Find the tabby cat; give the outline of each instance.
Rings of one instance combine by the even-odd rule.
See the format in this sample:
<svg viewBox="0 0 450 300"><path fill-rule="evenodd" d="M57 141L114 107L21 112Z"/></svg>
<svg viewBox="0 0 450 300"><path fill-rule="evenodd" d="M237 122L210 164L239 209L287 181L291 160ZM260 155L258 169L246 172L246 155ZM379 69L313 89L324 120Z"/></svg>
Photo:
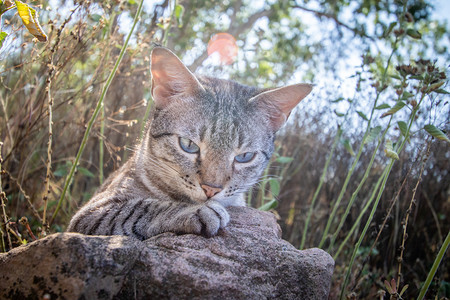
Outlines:
<svg viewBox="0 0 450 300"><path fill-rule="evenodd" d="M242 85L232 81L194 75L172 52L162 47L156 47L151 55L152 93L154 105L145 134L132 157L103 184L92 199L77 212L70 222L68 231L94 235L128 235L142 240L163 232L190 233L213 236L230 221L227 206L245 206L243 193L256 182L269 161L274 148L273 144L275 132L284 124L291 111L313 88L308 84L297 84L279 88L265 90Z"/></svg>

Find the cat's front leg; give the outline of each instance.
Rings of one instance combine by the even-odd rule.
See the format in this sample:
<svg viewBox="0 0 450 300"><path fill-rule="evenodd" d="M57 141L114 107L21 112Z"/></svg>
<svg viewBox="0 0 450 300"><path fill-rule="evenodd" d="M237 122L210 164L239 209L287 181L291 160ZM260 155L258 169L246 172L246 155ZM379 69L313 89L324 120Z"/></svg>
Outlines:
<svg viewBox="0 0 450 300"><path fill-rule="evenodd" d="M147 236L149 237L163 232L188 233L196 234L210 237L216 235L220 229L225 227L229 222L230 218L228 213L224 207L218 202L213 200L209 200L205 204L199 205L178 205L159 214L152 220L147 228Z"/></svg>

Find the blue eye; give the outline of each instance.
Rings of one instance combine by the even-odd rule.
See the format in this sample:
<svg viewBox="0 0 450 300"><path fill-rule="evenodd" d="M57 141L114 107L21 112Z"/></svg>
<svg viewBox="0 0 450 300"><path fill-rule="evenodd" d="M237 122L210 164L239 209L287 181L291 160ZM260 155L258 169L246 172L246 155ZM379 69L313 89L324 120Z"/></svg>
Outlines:
<svg viewBox="0 0 450 300"><path fill-rule="evenodd" d="M200 150L199 146L189 139L180 137L179 140L180 147L186 152L189 153L198 153Z"/></svg>
<svg viewBox="0 0 450 300"><path fill-rule="evenodd" d="M250 152L245 152L247 153L243 153L236 156L235 157L236 162L241 163L245 163L249 162L254 158L255 154L256 153Z"/></svg>

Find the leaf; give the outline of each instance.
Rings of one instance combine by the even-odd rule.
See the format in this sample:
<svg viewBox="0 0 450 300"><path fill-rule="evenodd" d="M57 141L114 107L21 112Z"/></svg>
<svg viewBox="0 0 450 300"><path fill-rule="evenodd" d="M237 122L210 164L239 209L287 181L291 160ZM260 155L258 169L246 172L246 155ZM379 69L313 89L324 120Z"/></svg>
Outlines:
<svg viewBox="0 0 450 300"><path fill-rule="evenodd" d="M441 94L450 94L449 92L443 89L439 89L441 88L437 89L433 92L435 92Z"/></svg>
<svg viewBox="0 0 450 300"><path fill-rule="evenodd" d="M366 143L366 144L371 142L377 138L382 129L382 127L381 126L377 126L375 127L370 129L370 130L367 136L365 141L363 142Z"/></svg>
<svg viewBox="0 0 450 300"><path fill-rule="evenodd" d="M399 294L400 297L404 294L409 286L407 283L401 290L401 292Z"/></svg>
<svg viewBox="0 0 450 300"><path fill-rule="evenodd" d="M395 26L396 24L397 26L397 22L391 22L386 30L383 34L383 37L387 37L391 32Z"/></svg>
<svg viewBox="0 0 450 300"><path fill-rule="evenodd" d="M0 32L0 49L2 48L3 42L6 38L8 35L6 32Z"/></svg>
<svg viewBox="0 0 450 300"><path fill-rule="evenodd" d="M281 156L277 158L276 158L275 162L276 160L276 162L284 164L292 162L294 158L292 157L287 157Z"/></svg>
<svg viewBox="0 0 450 300"><path fill-rule="evenodd" d="M329 101L332 103L337 103L345 99L346 98L340 97L334 100Z"/></svg>
<svg viewBox="0 0 450 300"><path fill-rule="evenodd" d="M438 139L446 141L450 143L450 139L439 129L433 125L429 124L430 125L425 125L424 128L429 134Z"/></svg>
<svg viewBox="0 0 450 300"><path fill-rule="evenodd" d="M402 96L401 100L406 100L414 96L413 94L406 91L404 91Z"/></svg>
<svg viewBox="0 0 450 300"><path fill-rule="evenodd" d="M174 11L176 19L177 19L178 27L180 27L180 29L183 25L183 23L182 19L184 14L184 6L177 4L175 7Z"/></svg>
<svg viewBox="0 0 450 300"><path fill-rule="evenodd" d="M392 141L388 140L386 142L384 151L387 157L392 159L399 160L399 157L395 150L394 151Z"/></svg>
<svg viewBox="0 0 450 300"><path fill-rule="evenodd" d="M407 124L403 121L398 121L397 123L400 130L403 136L406 137L407 131Z"/></svg>
<svg viewBox="0 0 450 300"><path fill-rule="evenodd" d="M33 8L26 4L20 1L16 0L15 2L18 12L18 13L21 18L23 23L31 34L35 36L40 42L45 42L47 41L47 37L40 25L38 19L36 11Z"/></svg>
<svg viewBox="0 0 450 300"><path fill-rule="evenodd" d="M72 163L70 162L66 162L66 164L59 165L55 171L53 173L54 176L59 177L65 177L69 172L70 167L71 169Z"/></svg>
<svg viewBox="0 0 450 300"><path fill-rule="evenodd" d="M413 79L420 80L424 80L423 76L421 75L411 75L410 78Z"/></svg>
<svg viewBox="0 0 450 300"><path fill-rule="evenodd" d="M388 76L395 79L402 80L400 79L402 78L397 75L390 75Z"/></svg>
<svg viewBox="0 0 450 300"><path fill-rule="evenodd" d="M276 179L271 179L269 182L271 194L275 197L277 197L279 195L280 189L280 184L278 180Z"/></svg>
<svg viewBox="0 0 450 300"><path fill-rule="evenodd" d="M378 105L377 107L374 108L378 110L389 108L390 108L390 105L386 104L380 104L382 105Z"/></svg>
<svg viewBox="0 0 450 300"><path fill-rule="evenodd" d="M342 117L346 114L338 112L337 112L335 109L334 112L338 117Z"/></svg>
<svg viewBox="0 0 450 300"><path fill-rule="evenodd" d="M342 142L345 148L350 154L351 156L355 156L355 154L353 150L349 140L347 139L343 140Z"/></svg>
<svg viewBox="0 0 450 300"><path fill-rule="evenodd" d="M82 167L78 167L78 170L79 172L87 177L94 178L95 176L94 174L87 169Z"/></svg>
<svg viewBox="0 0 450 300"><path fill-rule="evenodd" d="M393 115L394 114L404 107L407 104L403 103L405 102L399 101L388 111L387 112L382 114L381 117L381 118L385 117L389 115Z"/></svg>
<svg viewBox="0 0 450 300"><path fill-rule="evenodd" d="M357 111L358 115L364 119L364 120L368 121L368 119L366 115L362 112L361 111Z"/></svg>
<svg viewBox="0 0 450 300"><path fill-rule="evenodd" d="M435 83L431 85L430 86L427 91L429 93L434 91L438 89L445 83L444 81L440 81L440 82Z"/></svg>
<svg viewBox="0 0 450 300"><path fill-rule="evenodd" d="M13 2L9 0L4 0L6 1L1 0L0 3L0 16L4 13L10 9L14 7L14 3Z"/></svg>
<svg viewBox="0 0 450 300"><path fill-rule="evenodd" d="M269 211L269 210L277 207L278 205L278 201L276 199L272 199L272 200L266 203L260 207L259 206L258 210L265 211Z"/></svg>
<svg viewBox="0 0 450 300"><path fill-rule="evenodd" d="M97 14L93 14L89 15L90 19L95 22L99 22L102 17L101 15Z"/></svg>
<svg viewBox="0 0 450 300"><path fill-rule="evenodd" d="M406 34L411 37L415 39L421 39L422 36L421 33L414 29L410 29L412 28L408 29L407 28Z"/></svg>
<svg viewBox="0 0 450 300"><path fill-rule="evenodd" d="M393 294L394 292L392 289L391 285L390 284L387 280L384 280L384 283L385 287L389 294Z"/></svg>

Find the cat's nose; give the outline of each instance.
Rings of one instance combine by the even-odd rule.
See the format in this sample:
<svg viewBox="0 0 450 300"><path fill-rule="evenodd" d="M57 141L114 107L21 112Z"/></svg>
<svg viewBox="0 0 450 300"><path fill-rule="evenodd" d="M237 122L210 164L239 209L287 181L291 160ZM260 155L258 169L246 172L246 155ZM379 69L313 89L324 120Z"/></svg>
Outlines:
<svg viewBox="0 0 450 300"><path fill-rule="evenodd" d="M213 186L206 184L202 184L201 186L204 192L208 199L219 193L222 189L222 187L220 186Z"/></svg>

